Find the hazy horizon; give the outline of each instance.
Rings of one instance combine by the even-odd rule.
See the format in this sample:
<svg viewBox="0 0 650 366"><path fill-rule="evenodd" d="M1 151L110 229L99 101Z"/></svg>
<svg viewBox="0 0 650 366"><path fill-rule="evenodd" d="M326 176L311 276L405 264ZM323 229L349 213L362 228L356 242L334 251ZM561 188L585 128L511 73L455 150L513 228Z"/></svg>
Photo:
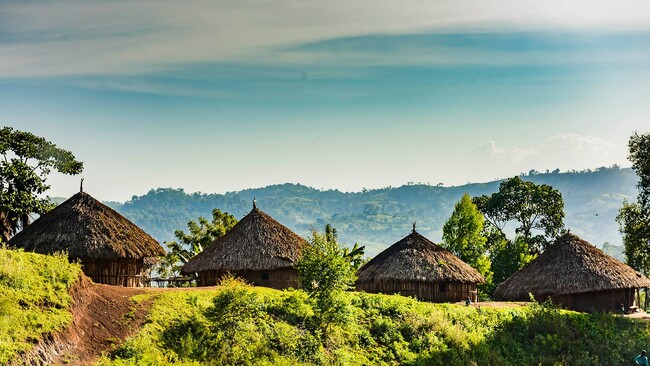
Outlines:
<svg viewBox="0 0 650 366"><path fill-rule="evenodd" d="M192 191L180 186L175 187L167 186L163 186L151 187L143 192L124 193L130 196L123 200L110 200L94 197L106 202L124 203L129 201L134 197L145 196L148 192L163 189L181 190L188 195L197 194L204 194L208 195L212 194L223 195L230 193L236 193L244 191L262 189L275 186L292 185L303 186L312 189L324 192L330 190L338 191L342 193L361 193L365 190L373 191L371 190L393 189L408 186L439 186L430 182L417 182L409 181L397 185L393 185L377 187L363 187L358 190L345 190L334 187L329 188L323 187L317 187L298 182L280 182L259 186L241 187L236 189L224 191ZM492 180L466 182L454 185L441 185L440 188L452 188L461 187L469 185L477 185L486 184L507 179L516 176L521 176L528 177L529 172L521 172L510 176L491 179ZM595 171L600 168L604 168L611 169L615 166L603 167L587 168L581 170L573 169L561 171L557 174L574 173L583 173L589 171ZM67 199L79 191L79 182L77 182L77 189L72 191L67 195L58 195L46 194L52 198L60 198ZM93 187L88 187L84 180L84 192L94 196ZM543 171L536 171L539 175L546 174L553 174L549 168L549 172ZM621 169L631 169L631 167L625 167L617 166ZM81 177L74 177L79 181Z"/></svg>

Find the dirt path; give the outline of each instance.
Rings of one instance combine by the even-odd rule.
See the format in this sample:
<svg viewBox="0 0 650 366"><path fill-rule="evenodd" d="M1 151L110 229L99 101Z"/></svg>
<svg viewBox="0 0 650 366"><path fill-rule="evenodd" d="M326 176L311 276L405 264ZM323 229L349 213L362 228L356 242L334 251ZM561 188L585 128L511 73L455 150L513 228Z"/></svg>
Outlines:
<svg viewBox="0 0 650 366"><path fill-rule="evenodd" d="M71 343L76 345L67 352L61 353L58 358L54 360L54 364L77 365L87 364L101 355L101 353L110 349L116 342L120 342L135 332L143 323L151 303L150 301L138 304L130 300L132 296L143 293L144 289L121 287L90 283L86 279L87 283L77 287L71 293L76 302L73 308L73 323L63 335Z"/></svg>
<svg viewBox="0 0 650 366"><path fill-rule="evenodd" d="M79 283L74 286L71 291L75 303L72 308L73 322L66 330L49 338L41 340L30 352L16 361L17 365L27 364L32 365L86 365L92 363L104 352L134 333L143 323L152 301L147 301L137 304L130 299L132 296L146 292L141 288L130 288L95 284L83 276Z"/></svg>

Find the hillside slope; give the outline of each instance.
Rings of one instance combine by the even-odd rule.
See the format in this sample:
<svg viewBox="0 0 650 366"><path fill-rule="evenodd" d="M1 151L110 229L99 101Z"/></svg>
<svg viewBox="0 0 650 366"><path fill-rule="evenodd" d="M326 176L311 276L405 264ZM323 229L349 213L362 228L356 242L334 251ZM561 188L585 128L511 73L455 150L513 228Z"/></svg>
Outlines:
<svg viewBox="0 0 650 366"><path fill-rule="evenodd" d="M27 352L33 348L35 340L62 330L72 322L72 316L71 309L73 300L69 292L72 287L80 278L81 272L79 265L69 263L65 256L46 256L14 250L0 248L0 364L5 364L19 354Z"/></svg>
<svg viewBox="0 0 650 366"><path fill-rule="evenodd" d="M0 365L84 365L95 360L105 351L114 346L137 329L143 323L147 303L135 304L129 299L134 295L142 293L142 289L119 287L95 284L83 275L78 264L70 264L65 256L50 256L0 248Z"/></svg>
<svg viewBox="0 0 650 366"><path fill-rule="evenodd" d="M413 221L417 221L419 232L435 241L440 241L442 226L451 214L454 205L465 192L473 196L493 193L498 189L499 181L451 187L442 187L417 184L347 193L334 190L323 191L297 184L284 184L221 194L186 193L181 189L161 188L153 190L142 196L135 196L124 204L113 202L107 203L162 242L174 239L174 230L185 229L187 222L200 216L209 217L212 209L216 208L232 213L239 219L251 209L251 202L255 197L260 208L299 234L306 237L311 227L321 229L328 222L338 229L340 240L349 244L357 242L367 246L366 254L371 257L409 233ZM562 193L565 201L566 225L574 232L599 247L606 242L620 246L621 239L615 217L624 199L635 199L637 177L631 169L601 168L596 171L561 173L536 173L523 177L536 183L550 184Z"/></svg>
<svg viewBox="0 0 650 366"><path fill-rule="evenodd" d="M281 291L244 285L234 280L216 289L208 290L165 291L157 294L147 321L140 332L101 360L100 365L387 365L496 365L569 365L573 366L626 365L650 340L649 322L605 314L582 314L544 306L503 303L480 307L455 304L430 304L399 296L358 293L347 293L350 302L344 322L330 326L325 337L313 326L316 315L306 294L301 291ZM142 295L138 297L141 302L153 295Z"/></svg>

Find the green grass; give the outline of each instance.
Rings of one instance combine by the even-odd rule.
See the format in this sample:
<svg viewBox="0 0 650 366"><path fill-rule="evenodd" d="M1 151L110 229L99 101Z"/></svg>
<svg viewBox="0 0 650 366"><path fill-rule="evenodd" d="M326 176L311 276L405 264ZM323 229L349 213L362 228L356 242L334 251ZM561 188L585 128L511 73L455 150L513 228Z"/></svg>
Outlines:
<svg viewBox="0 0 650 366"><path fill-rule="evenodd" d="M100 360L100 365L341 365L593 365L627 365L635 355L649 344L650 334L647 323L605 314L584 314L538 305L495 308L423 303L406 297L357 293L348 293L350 303L345 324L330 327L325 337L313 324L314 312L307 295L301 291L278 291L265 288L254 288L232 281L216 290L193 290L150 294L135 300L153 299L153 305L146 322L140 332Z"/></svg>
<svg viewBox="0 0 650 366"><path fill-rule="evenodd" d="M649 323L606 314L586 314L566 311L543 305L518 306L495 308L423 303L407 297L346 292L345 322L324 329L318 326L311 301L303 291L283 291L250 287L232 279L216 290L153 291L133 297L134 303L153 302L145 325L132 337L100 359L99 365L407 365L630 365L633 357L650 343ZM65 256L47 256L0 249L0 364L4 364L20 353L28 351L42 336L60 330L71 322L69 290L81 273L79 265L69 264Z"/></svg>
<svg viewBox="0 0 650 366"><path fill-rule="evenodd" d="M0 364L5 364L16 355L27 351L40 339L45 335L62 329L70 323L72 319L70 309L72 299L68 292L70 288L79 278L81 270L78 264L70 264L65 256L47 256L19 251L0 248Z"/></svg>

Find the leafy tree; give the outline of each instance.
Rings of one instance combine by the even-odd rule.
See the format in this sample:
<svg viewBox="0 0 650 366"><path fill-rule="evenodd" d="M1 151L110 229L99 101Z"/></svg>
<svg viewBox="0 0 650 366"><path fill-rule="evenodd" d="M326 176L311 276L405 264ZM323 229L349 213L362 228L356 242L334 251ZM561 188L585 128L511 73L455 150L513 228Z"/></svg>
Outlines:
<svg viewBox="0 0 650 366"><path fill-rule="evenodd" d="M186 234L183 230L176 230L174 234L178 241L164 242L169 250L162 262L159 271L164 276L170 276L177 275L184 264L201 252L216 239L224 235L237 223L237 219L232 215L217 209L213 209L212 214L212 220L210 221L203 217L199 217L197 222L191 220L186 224L190 232Z"/></svg>
<svg viewBox="0 0 650 366"><path fill-rule="evenodd" d="M631 137L628 145L629 149L629 159L632 163L632 167L639 177L638 188L638 202L634 203L624 202L623 206L620 210L617 218L623 238L627 263L632 267L646 274L650 274L650 133L640 135L635 132Z"/></svg>
<svg viewBox="0 0 650 366"><path fill-rule="evenodd" d="M487 255L487 238L482 235L483 230L484 218L468 194L464 194L459 202L457 202L450 218L443 226L443 246L448 250L474 268L485 277L488 285L492 283L492 275L490 259Z"/></svg>
<svg viewBox="0 0 650 366"><path fill-rule="evenodd" d="M348 316L349 299L345 295L345 291L351 288L356 278L355 258L363 254L363 250L356 249L351 252L338 243L332 235L333 230L327 230L329 234L323 235L313 230L309 246L304 249L301 257L295 266L300 274L300 283L303 290L308 293L314 304L316 311L317 326L322 330L325 335L332 324L343 324Z"/></svg>
<svg viewBox="0 0 650 366"><path fill-rule="evenodd" d="M530 248L524 239L520 235L511 241L502 236L497 236L492 237L493 243L491 251L491 256L492 264L491 268L493 272L493 282L495 286L501 283L536 257L530 253Z"/></svg>
<svg viewBox="0 0 650 366"><path fill-rule="evenodd" d="M52 170L65 174L72 175L79 174L83 169L83 163L76 160L71 152L60 148L48 141L31 133L17 130L5 126L0 131L0 153L4 157L0 162L0 217L1 237L2 241L7 241L20 228L30 224L30 214L44 214L54 207L48 197L39 197L51 187L46 182L47 177Z"/></svg>
<svg viewBox="0 0 650 366"><path fill-rule="evenodd" d="M639 181L637 185L638 189L638 202L645 216L650 214L650 133L643 134L639 135L636 131L631 137L628 145L629 149L629 159L632 163L632 167L639 177Z"/></svg>
<svg viewBox="0 0 650 366"><path fill-rule="evenodd" d="M484 215L486 220L505 236L504 228L507 223L514 221L519 225L515 230L516 234L522 237L529 247L532 254L542 252L547 245L563 233L564 204L561 193L552 187L545 184L537 185L531 182L523 181L520 177L516 176L502 182L499 187L499 191L489 196L475 197L474 202ZM541 231L543 234L534 235L533 230Z"/></svg>
<svg viewBox="0 0 650 366"><path fill-rule="evenodd" d="M650 274L650 216L645 214L638 203L630 203L625 200L622 208L621 208L617 217L623 237L624 251L627 264L633 268L646 274Z"/></svg>
<svg viewBox="0 0 650 366"><path fill-rule="evenodd" d="M356 272L365 262L363 258L365 251L365 246L360 246L356 242L352 248L343 247L343 256L348 259L351 263ZM337 242L338 237L336 228L332 227L331 224L326 224L325 231L325 240L332 242Z"/></svg>

